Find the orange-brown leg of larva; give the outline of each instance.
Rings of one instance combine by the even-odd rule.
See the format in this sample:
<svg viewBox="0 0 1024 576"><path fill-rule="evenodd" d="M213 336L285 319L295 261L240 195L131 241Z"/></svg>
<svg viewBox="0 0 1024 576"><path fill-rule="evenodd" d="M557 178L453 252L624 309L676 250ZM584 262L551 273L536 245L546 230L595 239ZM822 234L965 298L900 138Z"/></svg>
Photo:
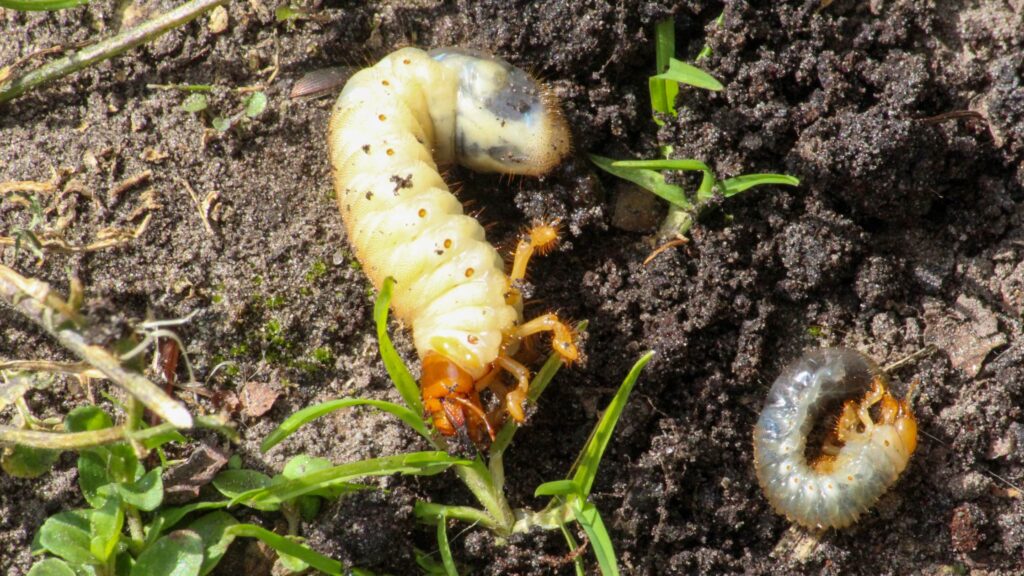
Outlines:
<svg viewBox="0 0 1024 576"><path fill-rule="evenodd" d="M876 377L873 382L872 387L861 402L858 412L858 416L866 431L871 431L875 424L870 414L870 408L875 404L881 401L888 393L887 387L881 378Z"/></svg>
<svg viewBox="0 0 1024 576"><path fill-rule="evenodd" d="M501 367L492 367L490 371L485 374L481 379L474 382L474 387L477 392L487 389L491 389L497 376L501 373Z"/></svg>
<svg viewBox="0 0 1024 576"><path fill-rule="evenodd" d="M515 421L520 422L525 421L525 414L523 409L523 405L526 401L529 388L530 374L529 369L507 356L501 355L495 361L500 367L514 376L517 381L517 386L506 394L505 399L506 407L509 413Z"/></svg>
<svg viewBox="0 0 1024 576"><path fill-rule="evenodd" d="M556 246L558 241L558 226L553 224L534 225L527 233L527 237L520 240L515 251L512 268L509 274L509 295L507 299L507 303L514 306L521 304L522 296L515 286L517 282L525 278L528 264L535 251L544 254Z"/></svg>
<svg viewBox="0 0 1024 576"><path fill-rule="evenodd" d="M515 328L513 333L517 338L522 339L539 332L550 331L552 335L552 348L557 353L567 362L572 362L578 359L579 353L574 340L572 330L553 313L548 313L537 317Z"/></svg>

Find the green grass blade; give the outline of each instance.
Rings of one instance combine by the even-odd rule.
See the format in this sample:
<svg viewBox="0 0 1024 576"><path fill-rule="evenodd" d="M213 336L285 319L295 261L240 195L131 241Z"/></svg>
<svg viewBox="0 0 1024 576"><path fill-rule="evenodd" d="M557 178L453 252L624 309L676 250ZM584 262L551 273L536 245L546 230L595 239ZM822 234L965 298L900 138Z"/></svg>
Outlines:
<svg viewBox="0 0 1024 576"><path fill-rule="evenodd" d="M159 521L152 522L149 529L156 525L160 533L174 527L190 513L198 511L213 510L225 508L231 503L226 499L224 501L206 502L199 502L186 505L180 507L166 508L162 508L156 512L156 517Z"/></svg>
<svg viewBox="0 0 1024 576"><path fill-rule="evenodd" d="M709 166L701 161L693 159L655 159L653 160L624 160L614 161L612 166L618 168L636 168L656 170L703 171L707 172L712 170Z"/></svg>
<svg viewBox="0 0 1024 576"><path fill-rule="evenodd" d="M454 472L472 493L487 512L492 517L494 525L498 526L503 530L511 527L515 521L514 515L505 498L500 485L503 481L503 478L496 476L492 471L483 461L482 457L478 455L473 461L459 464L454 468Z"/></svg>
<svg viewBox="0 0 1024 576"><path fill-rule="evenodd" d="M430 434L422 418L406 407L386 401L358 398L347 398L329 401L308 407L292 415L270 433L260 446L261 451L266 452L295 432L300 427L314 420L339 409L356 406L371 406L385 412L392 414L400 419L423 436L430 440Z"/></svg>
<svg viewBox="0 0 1024 576"><path fill-rule="evenodd" d="M653 77L649 79L649 86L652 112L656 123L663 124L656 113L676 115L675 101L679 88L677 83ZM674 19L670 18L657 23L655 33L656 63L656 73L660 74L668 71L671 60L675 53Z"/></svg>
<svg viewBox="0 0 1024 576"><path fill-rule="evenodd" d="M577 520L587 533L592 548L598 561L602 576L618 576L619 572L617 560L612 542L597 508L593 504L573 498L573 511Z"/></svg>
<svg viewBox="0 0 1024 576"><path fill-rule="evenodd" d="M704 171L701 183L696 194L697 202L698 205L702 204L714 196L714 189L716 181L714 174L710 171Z"/></svg>
<svg viewBox="0 0 1024 576"><path fill-rule="evenodd" d="M692 204L686 197L681 187L666 182L664 175L659 172L647 169L625 168L618 167L614 165L616 161L612 159L589 153L590 160L601 169L616 176L634 183L671 203L684 209L692 209Z"/></svg>
<svg viewBox="0 0 1024 576"><path fill-rule="evenodd" d="M20 11L54 11L74 7L88 2L90 0L0 0L0 8L5 8Z"/></svg>
<svg viewBox="0 0 1024 576"><path fill-rule="evenodd" d="M676 59L672 57L668 70L651 78L681 83L708 90L715 91L721 91L724 87L719 81L708 73L695 66Z"/></svg>
<svg viewBox="0 0 1024 576"><path fill-rule="evenodd" d="M498 526L486 511L468 506L457 506L431 503L417 500L414 505L414 514L419 521L428 524L435 524L446 518L454 519L493 530L497 530Z"/></svg>
<svg viewBox="0 0 1024 576"><path fill-rule="evenodd" d="M236 536L256 538L277 551L299 559L315 569L330 575L340 576L344 574L342 564L309 548L263 528L252 524L239 524L225 528L225 533Z"/></svg>
<svg viewBox="0 0 1024 576"><path fill-rule="evenodd" d="M376 300L373 314L376 325L380 353L386 369L393 382L407 405L414 412L421 415L424 411L417 383L395 349L387 333L387 326L388 310L395 281L389 276L385 281Z"/></svg>
<svg viewBox="0 0 1024 576"><path fill-rule="evenodd" d="M631 392L643 368L653 358L654 352L650 351L643 355L632 368L615 395L595 428L591 438L582 452L573 480L577 483L584 498L589 495L601 460Z"/></svg>
<svg viewBox="0 0 1024 576"><path fill-rule="evenodd" d="M548 496L559 496L582 495L580 487L575 480L569 479L563 479L547 482L542 484L537 487L534 494L535 497Z"/></svg>
<svg viewBox="0 0 1024 576"><path fill-rule="evenodd" d="M443 515L437 523L437 540L440 554L445 571L448 576L458 576L458 572L451 552L450 545L447 535L447 524L446 519Z"/></svg>
<svg viewBox="0 0 1024 576"><path fill-rule="evenodd" d="M395 474L418 475L428 475L440 473L454 465L471 465L472 461L461 459L439 451L416 452L354 462L314 471L304 476L279 482L269 486L254 489L239 494L232 499L232 504L241 504L258 509L279 504L316 491L363 477Z"/></svg>
<svg viewBox="0 0 1024 576"><path fill-rule="evenodd" d="M709 44L705 43L705 44L693 61L698 62L703 59L709 57L714 52ZM721 28L724 21L725 12L724 14L724 10L714 21L716 28Z"/></svg>
<svg viewBox="0 0 1024 576"><path fill-rule="evenodd" d="M447 576L445 568L434 560L433 555L417 548L414 548L415 561L420 569L423 576Z"/></svg>
<svg viewBox="0 0 1024 576"><path fill-rule="evenodd" d="M757 186L774 184L778 185L799 186L800 180L792 176L780 174L767 173L765 174L748 174L722 180L719 184L722 190L723 196L730 197L741 193L753 187Z"/></svg>
<svg viewBox="0 0 1024 576"><path fill-rule="evenodd" d="M575 554L579 546L575 538L569 530L566 524L560 524L560 529L564 536L569 547L570 553L573 557L573 562L576 576L585 576L585 567L584 567L582 555L578 554Z"/></svg>

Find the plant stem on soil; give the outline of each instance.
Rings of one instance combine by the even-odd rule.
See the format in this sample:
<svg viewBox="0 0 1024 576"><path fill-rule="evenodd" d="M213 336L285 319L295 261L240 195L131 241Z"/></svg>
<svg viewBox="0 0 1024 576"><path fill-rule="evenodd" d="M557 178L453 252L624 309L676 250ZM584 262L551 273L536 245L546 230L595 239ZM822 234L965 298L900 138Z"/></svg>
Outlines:
<svg viewBox="0 0 1024 576"><path fill-rule="evenodd" d="M103 348L92 343L76 329L85 322L67 302L52 292L49 285L39 280L26 278L10 268L0 264L0 300L37 324L49 333L65 347L101 372L114 383L120 386L173 426L179 428L191 428L193 424L192 417L183 404L173 399L158 386L143 376L123 368L119 360Z"/></svg>
<svg viewBox="0 0 1024 576"><path fill-rule="evenodd" d="M7 85L0 85L0 104L8 101L21 95L32 88L70 74L102 61L119 55L126 51L153 40L168 31L183 25L209 10L226 2L228 0L192 0L177 8L153 18L134 28L107 40L102 41L42 66L22 76L12 79Z"/></svg>

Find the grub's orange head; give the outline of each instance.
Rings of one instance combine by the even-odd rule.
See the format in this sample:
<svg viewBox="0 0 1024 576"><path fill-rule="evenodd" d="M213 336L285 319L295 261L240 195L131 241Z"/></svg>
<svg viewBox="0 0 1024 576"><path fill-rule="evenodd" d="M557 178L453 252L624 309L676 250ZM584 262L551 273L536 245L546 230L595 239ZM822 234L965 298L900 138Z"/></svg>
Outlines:
<svg viewBox="0 0 1024 576"><path fill-rule="evenodd" d="M453 361L441 354L434 352L428 352L422 362L421 386L425 400L443 398L454 395L467 396L473 389L473 378L469 373L462 369Z"/></svg>
<svg viewBox="0 0 1024 576"><path fill-rule="evenodd" d="M466 399L474 390L473 377L444 355L434 352L428 352L422 361L421 387L425 409L432 417L435 426L440 433L446 436L455 435L457 426L465 426L465 419L460 405L452 401L456 399Z"/></svg>

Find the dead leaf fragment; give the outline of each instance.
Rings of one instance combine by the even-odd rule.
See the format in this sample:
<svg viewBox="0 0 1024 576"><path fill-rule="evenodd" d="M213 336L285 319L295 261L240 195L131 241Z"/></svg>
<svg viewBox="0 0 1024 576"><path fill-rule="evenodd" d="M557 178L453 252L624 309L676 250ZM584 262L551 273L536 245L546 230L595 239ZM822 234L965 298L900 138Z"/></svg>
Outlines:
<svg viewBox="0 0 1024 576"><path fill-rule="evenodd" d="M168 470L163 475L162 481L164 486L165 502L172 504L179 504L198 497L201 488L211 482L216 474L227 464L228 456L225 452L215 446L202 445L190 455L185 462Z"/></svg>
<svg viewBox="0 0 1024 576"><path fill-rule="evenodd" d="M127 178L116 185L108 191L108 204L112 205L116 203L124 193L139 185L148 182L152 177L154 173L150 170L146 170Z"/></svg>
<svg viewBox="0 0 1024 576"><path fill-rule="evenodd" d="M239 399L242 405L242 410L244 415L255 418L261 416L270 410L280 393L264 383L254 381L250 381L245 384Z"/></svg>
<svg viewBox="0 0 1024 576"><path fill-rule="evenodd" d="M962 369L967 376L974 377L979 373L986 357L994 349L1007 344L1007 337L999 331L997 316L978 300L961 294L951 309L938 300L927 300L924 305L924 315L926 326L924 333L925 340L947 353L954 368Z"/></svg>
<svg viewBox="0 0 1024 576"><path fill-rule="evenodd" d="M150 147L146 147L141 154L141 159L146 162L159 164L168 157L168 154L158 149Z"/></svg>

